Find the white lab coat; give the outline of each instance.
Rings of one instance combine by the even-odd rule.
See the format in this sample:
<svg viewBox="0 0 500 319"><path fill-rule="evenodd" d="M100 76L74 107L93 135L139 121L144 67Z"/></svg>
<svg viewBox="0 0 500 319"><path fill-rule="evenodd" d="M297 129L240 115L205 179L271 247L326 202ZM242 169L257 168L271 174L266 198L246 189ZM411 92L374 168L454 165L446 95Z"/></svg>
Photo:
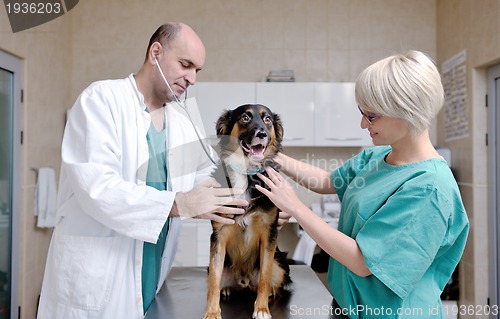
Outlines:
<svg viewBox="0 0 500 319"><path fill-rule="evenodd" d="M91 84L79 97L72 109L65 130L62 147L62 161L59 186L57 220L49 249L37 319L110 318L143 318L141 275L143 247L144 242L155 243L171 209L176 192L190 191L193 186L208 177L213 167L199 145L196 134L184 111L176 105L169 104L165 107L167 142L168 191L160 191L145 185L145 179L149 154L146 137L151 121L149 113L145 112L144 98L137 89L134 76L123 79L102 81ZM172 264L176 249L178 235L183 222L178 218L170 218L168 234L161 267L160 284L164 281Z"/></svg>

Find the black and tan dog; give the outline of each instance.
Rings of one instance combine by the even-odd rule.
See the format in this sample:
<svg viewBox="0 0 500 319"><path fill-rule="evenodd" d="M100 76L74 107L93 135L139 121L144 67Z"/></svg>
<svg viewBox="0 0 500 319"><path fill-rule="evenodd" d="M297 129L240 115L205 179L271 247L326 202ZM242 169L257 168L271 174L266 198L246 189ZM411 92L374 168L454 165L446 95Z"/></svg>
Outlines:
<svg viewBox="0 0 500 319"><path fill-rule="evenodd" d="M220 295L227 297L232 289L253 291L257 293L254 307L253 318L264 319L271 318L268 302L270 297L277 296L291 284L288 265L286 261L286 254L279 251L277 247L277 235L278 209L268 198L255 189L255 184L266 185L255 175L259 172L265 174L264 166L273 164L272 159L281 148L283 129L279 116L263 105L247 104L232 110L225 111L218 120L216 126L220 149L219 153L221 161L214 176L223 185L227 183L231 187L246 189L245 195L249 202L245 214L234 216L235 224L229 225L212 222L213 230L211 237L210 262L208 273L208 292L205 319L221 318Z"/></svg>

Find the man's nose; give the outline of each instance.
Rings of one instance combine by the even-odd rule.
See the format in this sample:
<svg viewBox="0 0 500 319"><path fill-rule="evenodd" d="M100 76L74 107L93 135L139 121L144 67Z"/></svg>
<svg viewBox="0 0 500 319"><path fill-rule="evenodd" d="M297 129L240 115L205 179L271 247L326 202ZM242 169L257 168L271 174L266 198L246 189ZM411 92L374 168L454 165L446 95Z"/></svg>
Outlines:
<svg viewBox="0 0 500 319"><path fill-rule="evenodd" d="M196 78L197 74L196 70L191 70L193 71L189 71L187 75L186 73L185 80L189 85L194 85L196 81Z"/></svg>

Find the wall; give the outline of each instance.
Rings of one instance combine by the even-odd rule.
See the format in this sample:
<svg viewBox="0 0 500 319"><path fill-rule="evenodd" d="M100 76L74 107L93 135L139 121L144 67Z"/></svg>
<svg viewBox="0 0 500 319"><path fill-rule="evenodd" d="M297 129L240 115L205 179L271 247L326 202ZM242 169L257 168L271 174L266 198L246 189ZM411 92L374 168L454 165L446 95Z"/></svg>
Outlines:
<svg viewBox="0 0 500 319"><path fill-rule="evenodd" d="M0 9L0 48L11 52L23 58L25 63L26 95L26 142L24 148L22 230L21 290L22 318L34 318L50 231L36 229L32 209L35 176L30 167L51 166L58 169L60 162L60 147L65 111L88 84L99 79L123 77L138 70L143 60L150 35L162 23L175 20L191 24L206 44L208 54L205 68L199 75L198 81L260 81L273 69L289 68L295 70L296 81L354 81L359 72L373 62L389 54L409 49L423 50L436 58L436 0L205 0L163 1L115 0L81 0L76 7L62 17L41 26L12 35L5 11ZM355 149L315 149L290 149L290 154L302 159L335 160L340 161L354 153ZM303 197L310 202L317 199L306 192Z"/></svg>
<svg viewBox="0 0 500 319"><path fill-rule="evenodd" d="M444 139L444 120L442 114L438 126L438 138L440 143L451 148L453 156L453 163L464 201L470 219L471 229L466 250L461 263L461 297L462 303L469 305L485 305L488 297L488 244L490 236L488 229L487 166L487 148L485 144L485 135L487 131L487 109L485 105L485 95L487 91L487 68L499 62L500 58L500 2L495 0L489 0L478 2L467 0L437 0L437 43L438 61L443 62L464 49L467 51L467 98L470 135L466 138L446 143Z"/></svg>
<svg viewBox="0 0 500 319"><path fill-rule="evenodd" d="M70 98L71 24L69 16L64 16L48 23L13 35L5 9L0 9L0 49L8 52L21 58L23 62L25 83L24 124L24 143L21 148L23 157L21 177L21 188L15 191L20 192L21 204L20 218L19 240L20 252L20 267L19 298L21 305L22 318L35 318L36 305L40 289L48 246L51 234L50 230L36 228L36 221L33 215L34 187L36 180L36 173L30 169L45 166L54 167L57 172L60 165L60 150L64 121L64 112L74 97Z"/></svg>
<svg viewBox="0 0 500 319"><path fill-rule="evenodd" d="M179 2L149 1L146 7L138 1L107 1L87 0L76 7L73 13L73 95L77 94L90 82L100 78L125 76L137 70L142 62L149 37L158 25L166 21L177 20L187 22L197 31L207 47L207 58L204 70L199 73L199 81L260 81L273 69L289 68L295 70L297 81L354 81L361 70L374 61L391 53L411 48L423 50L436 57L435 24L435 0L380 0L376 1L362 0L252 0L211 0L205 1L187 0Z"/></svg>
<svg viewBox="0 0 500 319"><path fill-rule="evenodd" d="M434 0L380 0L376 1L364 0L269 0L221 0L169 2L151 1L145 11L139 1L132 0L100 2L96 0L87 0L76 7L73 13L73 70L72 95L76 97L90 82L104 78L123 77L138 70L143 61L148 40L155 29L162 23L175 20L186 22L198 32L208 50L205 66L198 76L198 81L263 81L271 69L294 69L297 82L324 81L352 82L366 66L387 55L410 49L419 49L436 58L436 20ZM318 196L302 192L307 203L319 200ZM313 157L305 150L299 156L304 159ZM147 20L136 12L147 12Z"/></svg>

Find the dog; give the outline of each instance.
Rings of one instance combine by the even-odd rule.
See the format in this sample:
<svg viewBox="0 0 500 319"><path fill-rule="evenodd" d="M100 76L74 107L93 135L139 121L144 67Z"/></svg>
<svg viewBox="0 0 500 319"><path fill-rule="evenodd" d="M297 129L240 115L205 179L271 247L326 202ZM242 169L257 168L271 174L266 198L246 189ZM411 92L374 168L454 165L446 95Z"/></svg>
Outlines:
<svg viewBox="0 0 500 319"><path fill-rule="evenodd" d="M283 134L283 127L280 117L264 105L256 104L246 104L231 110L224 111L216 123L216 131L219 138L219 152L220 162L213 176L223 185L227 183L230 187L246 189L245 196L249 203L244 214L234 216L235 223L231 225L212 222L213 231L210 240L210 259L207 283L208 287L205 319L221 319L220 296L228 298L232 290L248 290L257 293L252 317L259 319L271 318L269 307L269 297L275 298L290 288L291 282L286 255L277 248L278 225L278 209L270 200L255 188L256 184L267 187L256 174L260 173L265 175L264 166L276 166L271 160L281 149Z"/></svg>

